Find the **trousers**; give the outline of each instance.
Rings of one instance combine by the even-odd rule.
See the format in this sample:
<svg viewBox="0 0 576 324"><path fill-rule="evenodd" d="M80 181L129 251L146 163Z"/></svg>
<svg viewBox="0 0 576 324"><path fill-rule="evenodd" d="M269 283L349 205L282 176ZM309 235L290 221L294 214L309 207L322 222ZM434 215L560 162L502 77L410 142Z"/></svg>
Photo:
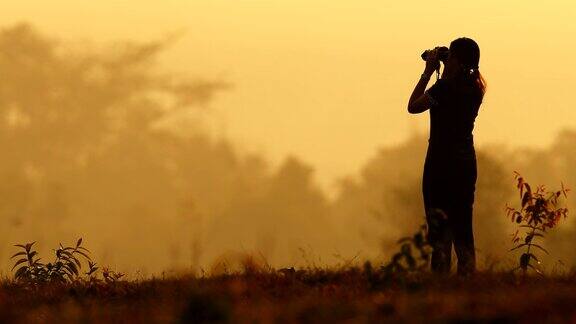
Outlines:
<svg viewBox="0 0 576 324"><path fill-rule="evenodd" d="M422 186L426 219L428 227L427 239L432 248L431 271L438 273L449 273L451 266L452 245L457 255L457 271L459 275L466 275L475 272L476 262L472 218L477 174L477 162L473 145L457 149L443 149L430 145L427 150L422 181Z"/></svg>

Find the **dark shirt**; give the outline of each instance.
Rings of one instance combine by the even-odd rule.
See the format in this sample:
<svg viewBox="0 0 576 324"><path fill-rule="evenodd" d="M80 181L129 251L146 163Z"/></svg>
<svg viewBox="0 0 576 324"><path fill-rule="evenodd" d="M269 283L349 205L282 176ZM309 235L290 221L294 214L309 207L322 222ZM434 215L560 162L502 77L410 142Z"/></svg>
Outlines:
<svg viewBox="0 0 576 324"><path fill-rule="evenodd" d="M482 101L482 97L473 86L462 81L451 79L440 79L426 91L433 103L430 108L430 126L429 149L436 151L449 152L458 152L469 153L473 152L473 133L475 119Z"/></svg>

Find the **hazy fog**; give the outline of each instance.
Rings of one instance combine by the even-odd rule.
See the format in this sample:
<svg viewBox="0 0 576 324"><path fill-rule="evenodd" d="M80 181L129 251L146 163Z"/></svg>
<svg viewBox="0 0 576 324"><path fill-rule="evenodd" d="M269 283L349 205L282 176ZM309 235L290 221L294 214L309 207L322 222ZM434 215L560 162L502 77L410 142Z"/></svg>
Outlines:
<svg viewBox="0 0 576 324"><path fill-rule="evenodd" d="M312 164L320 184L334 194L334 183L338 177L355 172L380 146L401 143L415 130L427 132L428 116L411 116L406 113L406 101L424 66L418 55L425 49L441 44L446 45L456 37L467 36L476 40L481 48L480 69L488 81L488 90L475 132L477 144L499 143L546 146L552 142L558 130L565 126L576 127L576 111L570 106L576 45L570 41L576 31L576 4L566 0L555 0L544 3L520 1L419 1L235 0L126 0L122 1L25 0L7 1L0 6L0 21L7 25L25 21L32 23L43 31L83 47L83 39L101 43L126 40L150 41L168 34L180 34L180 40L169 47L159 62L173 71L208 78L223 78L235 84L235 89L211 102L212 112L205 126L213 133L225 136L245 150L264 154L277 166L287 154L296 154Z"/></svg>
<svg viewBox="0 0 576 324"><path fill-rule="evenodd" d="M475 211L476 234L481 264L509 256L511 225L505 217L504 204L518 204L512 170L520 171L532 183L558 188L561 180L571 189L576 183L575 166L576 116L568 102L574 47L563 40L575 27L568 19L574 8L497 7L495 3L446 11L450 3L415 10L365 0L353 8L324 1L311 5L282 2L166 1L162 7L151 2L92 4L58 0L49 7L35 0L4 5L0 14L6 17L0 36L0 146L5 155L0 164L0 266L7 272L13 243L36 241L44 251L82 236L98 262L126 271L152 273L173 269L219 269L249 252L275 266L337 263L368 258L385 259L395 247L393 243L423 221L420 183L427 138L428 113L416 116L406 113L406 101L424 65L417 57L422 50L465 34L477 40L482 50L480 68L488 82L488 91L475 130L479 167ZM572 265L573 221L569 218L549 240L555 258ZM455 23L466 21L459 30L446 31ZM472 17L455 12L474 12ZM539 59L550 54L554 60Z"/></svg>

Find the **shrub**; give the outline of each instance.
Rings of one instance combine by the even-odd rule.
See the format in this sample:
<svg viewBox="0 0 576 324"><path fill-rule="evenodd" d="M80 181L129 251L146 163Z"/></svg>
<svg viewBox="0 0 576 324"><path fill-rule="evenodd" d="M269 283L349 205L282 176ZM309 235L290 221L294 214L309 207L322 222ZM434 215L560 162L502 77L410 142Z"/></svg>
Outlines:
<svg viewBox="0 0 576 324"><path fill-rule="evenodd" d="M524 276L529 268L535 270L537 273L542 274L541 270L530 261L534 260L539 265L541 262L535 254L533 249L537 249L547 254L550 254L536 239L543 239L547 229L551 229L557 226L562 217L567 218L568 209L559 207L558 199L562 194L566 199L569 189L565 188L563 182L559 191L546 191L544 185L538 186L534 192L531 187L519 173L515 171L515 178L517 181L517 187L520 193L521 206L520 210L506 206L507 214L513 222L517 223L519 227L513 235L512 241L515 245L510 251L526 249L521 255L519 261L519 266L513 270L521 269ZM520 230L526 230L525 234L519 234Z"/></svg>
<svg viewBox="0 0 576 324"><path fill-rule="evenodd" d="M90 282L99 281L96 275L98 268L96 263L91 260L89 250L82 246L82 238L80 238L73 247L60 244L58 248L54 250L54 261L45 264L41 262L38 252L33 249L35 242L14 245L24 250L14 254L11 259L19 258L11 269L15 272L15 279L19 281L38 284L43 283L69 283L82 279L81 271L83 261L88 264L88 270L84 273L88 278ZM102 271L102 276L106 282L114 282L120 279L124 274L112 271L105 267Z"/></svg>

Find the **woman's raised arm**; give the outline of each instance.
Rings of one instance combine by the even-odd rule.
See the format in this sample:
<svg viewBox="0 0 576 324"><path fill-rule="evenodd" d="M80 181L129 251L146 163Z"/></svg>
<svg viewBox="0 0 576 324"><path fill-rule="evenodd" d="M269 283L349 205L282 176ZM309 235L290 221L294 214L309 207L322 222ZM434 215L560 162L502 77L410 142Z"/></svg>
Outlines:
<svg viewBox="0 0 576 324"><path fill-rule="evenodd" d="M431 101L429 97L425 94L425 90L429 80L434 71L439 67L440 63L438 59L437 50L435 49L430 52L427 58L425 70L414 89L410 97L408 104L408 112L412 114L420 113L426 111L430 107Z"/></svg>

